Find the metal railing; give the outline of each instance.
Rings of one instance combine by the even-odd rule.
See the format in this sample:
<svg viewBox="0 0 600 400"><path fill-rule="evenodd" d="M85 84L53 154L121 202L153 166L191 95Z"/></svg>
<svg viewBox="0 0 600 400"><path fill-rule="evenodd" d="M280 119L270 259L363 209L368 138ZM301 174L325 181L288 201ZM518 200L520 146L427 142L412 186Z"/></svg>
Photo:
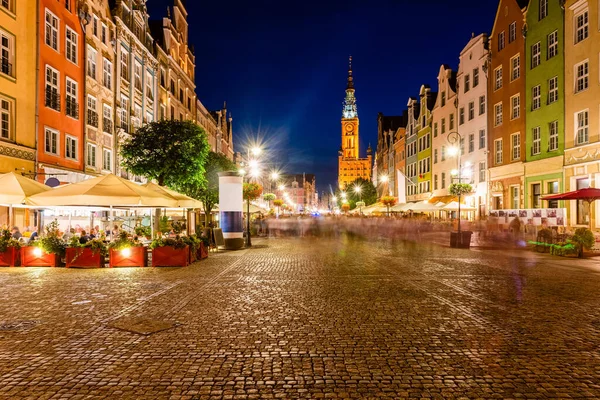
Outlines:
<svg viewBox="0 0 600 400"><path fill-rule="evenodd" d="M53 109L57 111L60 111L61 107L60 100L60 94L55 88L48 86L46 87L45 100L45 106Z"/></svg>
<svg viewBox="0 0 600 400"><path fill-rule="evenodd" d="M66 99L66 115L76 119L80 118L79 117L79 105L76 101L75 99L68 97Z"/></svg>

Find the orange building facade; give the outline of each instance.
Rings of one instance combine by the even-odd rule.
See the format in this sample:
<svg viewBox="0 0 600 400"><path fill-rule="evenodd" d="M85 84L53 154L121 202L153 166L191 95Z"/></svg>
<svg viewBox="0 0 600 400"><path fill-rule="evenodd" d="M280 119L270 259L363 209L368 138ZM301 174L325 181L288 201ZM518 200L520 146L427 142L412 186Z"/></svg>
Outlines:
<svg viewBox="0 0 600 400"><path fill-rule="evenodd" d="M84 37L77 11L77 0L58 1L54 0L39 0L39 23L38 97L37 163L37 180L43 182L55 177L62 183L72 183L85 179L84 169L83 104L85 81L83 59Z"/></svg>

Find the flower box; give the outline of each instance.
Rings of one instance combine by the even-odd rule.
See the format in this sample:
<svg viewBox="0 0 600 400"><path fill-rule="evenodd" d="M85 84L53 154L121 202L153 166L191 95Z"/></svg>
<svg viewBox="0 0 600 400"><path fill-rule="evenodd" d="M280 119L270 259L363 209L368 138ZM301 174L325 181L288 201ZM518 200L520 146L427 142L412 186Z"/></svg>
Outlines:
<svg viewBox="0 0 600 400"><path fill-rule="evenodd" d="M95 252L89 248L66 248L66 267L68 268L72 267L81 268L100 268L104 267L105 261L100 252Z"/></svg>
<svg viewBox="0 0 600 400"><path fill-rule="evenodd" d="M132 247L122 250L110 249L109 266L110 268L117 267L147 267L147 249L144 247Z"/></svg>
<svg viewBox="0 0 600 400"><path fill-rule="evenodd" d="M20 253L19 249L12 247L7 247L5 252L0 253L0 267L13 267L19 265L20 257L19 258Z"/></svg>
<svg viewBox="0 0 600 400"><path fill-rule="evenodd" d="M55 254L51 254L47 253L42 250L32 246L21 247L21 267L56 267L60 265L60 260L59 256ZM36 253L41 250L41 254L36 254Z"/></svg>
<svg viewBox="0 0 600 400"><path fill-rule="evenodd" d="M199 259L197 257L198 249L194 249L193 247L189 247L189 253L188 261L190 265Z"/></svg>
<svg viewBox="0 0 600 400"><path fill-rule="evenodd" d="M200 243L200 245L197 250L197 254L196 255L198 260L200 260L204 259L208 257L208 250L204 243Z"/></svg>
<svg viewBox="0 0 600 400"><path fill-rule="evenodd" d="M189 246L179 249L169 246L164 246L162 247L157 247L152 250L152 266L155 267L159 266L168 267L184 267L188 265L189 250Z"/></svg>

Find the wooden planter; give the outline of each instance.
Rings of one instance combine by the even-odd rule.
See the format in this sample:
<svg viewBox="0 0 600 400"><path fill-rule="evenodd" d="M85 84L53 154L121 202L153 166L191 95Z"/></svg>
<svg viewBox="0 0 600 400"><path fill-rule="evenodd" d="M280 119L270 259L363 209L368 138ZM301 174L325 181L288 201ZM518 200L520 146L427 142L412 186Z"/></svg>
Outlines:
<svg viewBox="0 0 600 400"><path fill-rule="evenodd" d="M175 247L168 246L153 248L152 255L152 266L155 267L159 266L168 267L184 267L188 265L189 251L189 246L185 246L185 248L177 249L173 248Z"/></svg>
<svg viewBox="0 0 600 400"><path fill-rule="evenodd" d="M20 251L13 247L8 247L4 253L0 253L0 267L13 267L19 265L20 257Z"/></svg>
<svg viewBox="0 0 600 400"><path fill-rule="evenodd" d="M147 267L147 249L144 247L130 247L130 255L123 254L123 250L118 250L110 249L109 266L110 268L117 267Z"/></svg>
<svg viewBox="0 0 600 400"><path fill-rule="evenodd" d="M189 251L188 253L189 255L188 260L189 264L191 264L196 261L197 261L197 249L195 250L191 247L189 247Z"/></svg>
<svg viewBox="0 0 600 400"><path fill-rule="evenodd" d="M21 267L56 267L60 265L60 259L58 255L54 254L49 254L42 251L42 256L35 256L34 251L38 248L31 246L21 247Z"/></svg>
<svg viewBox="0 0 600 400"><path fill-rule="evenodd" d="M196 255L198 260L200 260L204 259L208 257L208 250L204 243L200 243L200 245L197 250L197 254Z"/></svg>
<svg viewBox="0 0 600 400"><path fill-rule="evenodd" d="M104 256L103 258L99 252L94 252L89 248L66 248L66 267L68 268L72 267L83 268L100 268L104 267L105 261Z"/></svg>

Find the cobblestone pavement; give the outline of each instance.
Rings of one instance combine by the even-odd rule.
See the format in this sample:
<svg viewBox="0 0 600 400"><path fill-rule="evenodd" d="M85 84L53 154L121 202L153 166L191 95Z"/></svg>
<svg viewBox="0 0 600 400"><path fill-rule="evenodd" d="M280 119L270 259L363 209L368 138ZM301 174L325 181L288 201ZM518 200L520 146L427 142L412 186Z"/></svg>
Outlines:
<svg viewBox="0 0 600 400"><path fill-rule="evenodd" d="M468 251L402 242L367 242L343 236L338 238L255 240L255 249L216 254L187 268L154 268L86 270L27 268L0 268L0 399L89 398L161 399L356 398L600 398L600 271L596 262L559 259L519 252ZM135 318L176 324L171 328L148 335L133 333Z"/></svg>

